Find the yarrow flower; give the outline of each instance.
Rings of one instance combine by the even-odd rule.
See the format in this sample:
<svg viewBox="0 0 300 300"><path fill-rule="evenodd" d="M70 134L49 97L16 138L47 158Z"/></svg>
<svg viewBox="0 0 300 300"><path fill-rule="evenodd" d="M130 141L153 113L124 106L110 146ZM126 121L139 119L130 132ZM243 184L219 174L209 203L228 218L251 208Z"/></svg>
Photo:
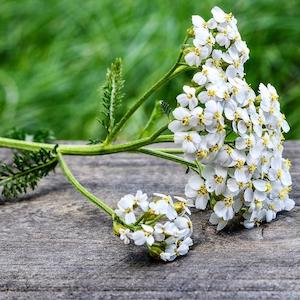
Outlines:
<svg viewBox="0 0 300 300"><path fill-rule="evenodd" d="M191 206L203 210L209 205L213 210L210 220L221 231L231 220L237 217L242 217L244 226L250 228L264 221L269 222L276 218L276 214L283 210L291 210L295 204L293 200L289 198L292 182L289 170L292 163L287 159L283 158L283 134L289 131L289 125L280 110L279 96L275 88L270 84L260 84L258 96L245 80L244 65L249 58L249 50L245 41L243 41L237 27L237 21L231 13L225 13L220 7L213 7L212 12L212 18L206 22L201 16L192 16L193 28L189 44L186 46L184 59L187 65L195 67L196 71L189 83L183 87L184 93L177 96L178 107L173 112L174 120L170 122L169 128L174 134L174 142L180 145L187 160L195 162L198 166L202 165L196 174L192 174L185 188L185 194ZM186 250L184 246L182 248L173 245L166 248L164 257L173 258L174 252ZM188 240L184 245L188 245Z"/></svg>
<svg viewBox="0 0 300 300"><path fill-rule="evenodd" d="M142 191L138 191L135 196L131 194L125 195L118 203L118 207L115 211L117 217L114 222L114 228L115 232L126 245L132 242L136 245L141 246L145 246L148 248L150 255L165 261L172 261L179 256L186 255L193 243L191 237L193 230L192 223L189 217L190 211L187 205L187 201L181 197L172 197L169 195L155 193L151 200Z"/></svg>

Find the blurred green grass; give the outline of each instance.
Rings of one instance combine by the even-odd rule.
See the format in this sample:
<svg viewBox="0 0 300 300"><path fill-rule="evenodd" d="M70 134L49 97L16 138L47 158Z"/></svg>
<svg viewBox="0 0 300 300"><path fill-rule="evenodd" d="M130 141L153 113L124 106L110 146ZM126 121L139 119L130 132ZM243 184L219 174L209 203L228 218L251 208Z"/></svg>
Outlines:
<svg viewBox="0 0 300 300"><path fill-rule="evenodd" d="M250 49L250 59L246 64L247 81L257 90L259 82L271 83L275 85L281 97L282 106L292 129L287 138L292 139L300 138L300 87L299 83L300 63L300 0L283 1L267 0L235 1L135 0L87 0L83 1L75 0L1 0L0 19L0 134L5 134L8 129L14 126L32 129L45 128L52 129L58 139L85 139L98 136L99 127L96 120L99 114L99 88L104 80L106 69L115 57L122 57L124 62L124 73L126 81L126 96L122 110L130 106L134 99L161 76L173 63L186 30L190 25L191 14L200 14L206 18L210 17L210 9L215 5L221 6L224 10L231 11L237 17L241 34L247 42ZM175 97L181 90L182 84L188 80L187 76L170 83L140 110L123 135L129 137L145 125L156 99L165 99L175 106Z"/></svg>

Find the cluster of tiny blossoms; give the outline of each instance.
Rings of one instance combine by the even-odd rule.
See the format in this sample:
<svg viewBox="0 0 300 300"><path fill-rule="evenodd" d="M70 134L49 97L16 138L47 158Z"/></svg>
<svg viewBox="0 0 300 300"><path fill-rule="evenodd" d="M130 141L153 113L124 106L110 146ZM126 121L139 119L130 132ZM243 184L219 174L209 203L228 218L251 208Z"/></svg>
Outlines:
<svg viewBox="0 0 300 300"><path fill-rule="evenodd" d="M154 194L150 202L147 195L139 190L135 195L129 194L124 196L118 203L118 207L115 212L120 219L114 222L115 232L126 245L132 241L139 246L146 245L151 255L165 261L173 261L176 257L187 254L189 248L193 243L191 238L192 232L192 224L189 217L190 211L186 204L186 199L179 197L174 197L175 202L170 195ZM123 224L119 221L123 220Z"/></svg>
<svg viewBox="0 0 300 300"><path fill-rule="evenodd" d="M282 157L283 147L283 132L289 132L289 126L280 110L279 98L275 88L271 85L260 84L258 97L247 83L244 77L244 64L249 58L249 50L246 44L241 38L235 17L214 6L212 10L213 17L207 22L199 16L192 16L193 30L190 30L193 44L185 49L185 60L188 65L194 67L197 71L193 76L191 84L183 86L183 93L177 96L178 107L173 111L174 119L169 125L169 129L174 133L174 142L180 145L187 160L194 161L203 165L204 169L190 177L185 188L185 195L196 209L205 209L209 205L213 210L210 220L220 230L224 228L230 220L237 216L243 217L243 225L249 229L263 221L269 222L275 218L277 212L284 210L291 210L294 206L294 201L290 199L288 194L292 183L289 171L291 163Z"/></svg>

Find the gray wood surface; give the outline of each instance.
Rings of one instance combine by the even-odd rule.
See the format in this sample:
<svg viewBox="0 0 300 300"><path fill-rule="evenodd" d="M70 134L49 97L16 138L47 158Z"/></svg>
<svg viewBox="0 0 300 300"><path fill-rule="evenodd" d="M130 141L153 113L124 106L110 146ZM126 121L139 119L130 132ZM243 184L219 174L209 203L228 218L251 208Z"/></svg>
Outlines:
<svg viewBox="0 0 300 300"><path fill-rule="evenodd" d="M188 256L168 264L157 262L148 257L145 249L132 245L123 245L121 241L113 235L109 218L81 196L67 181L59 170L43 181L36 191L18 200L0 205L0 299L151 299L300 299L300 185L300 142L286 142L286 155L293 160L292 174L294 183L292 197L296 200L297 206L292 212L280 214L275 222L250 230L236 228L217 234L214 228L207 224L208 213L193 214L193 219L195 230L194 238L195 244ZM78 179L93 192L114 205L121 196L141 188L148 193L157 192L181 194L183 190L185 169L173 163L157 158L134 154L118 154L118 155L95 157L68 157L67 160ZM0 154L1 158L8 157L8 151L1 149Z"/></svg>

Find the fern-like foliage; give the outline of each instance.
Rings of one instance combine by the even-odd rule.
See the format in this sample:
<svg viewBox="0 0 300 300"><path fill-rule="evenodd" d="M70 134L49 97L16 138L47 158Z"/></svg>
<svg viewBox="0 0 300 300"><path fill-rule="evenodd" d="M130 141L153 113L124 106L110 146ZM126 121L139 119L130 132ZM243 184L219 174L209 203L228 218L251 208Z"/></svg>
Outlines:
<svg viewBox="0 0 300 300"><path fill-rule="evenodd" d="M5 136L5 137L19 140L24 140L38 142L50 142L54 140L55 138L52 131L40 129L41 130L30 131L25 129L19 128L12 128Z"/></svg>
<svg viewBox="0 0 300 300"><path fill-rule="evenodd" d="M111 65L111 66L107 71L105 84L102 88L102 95L101 102L102 110L101 114L102 114L100 121L99 119L100 124L105 128L106 134L110 133L116 123L117 119L118 110L124 97L123 89L124 85L124 81L122 77L122 60L118 57Z"/></svg>
<svg viewBox="0 0 300 300"><path fill-rule="evenodd" d="M18 152L14 153L12 163L10 164L5 163L1 162L0 169L0 186L2 186L2 195L4 199L14 198L20 194L24 194L30 189L34 190L40 180L40 179L48 175L50 171L54 170L56 166L58 161L55 150L49 151L42 149L37 152L26 151Z"/></svg>

